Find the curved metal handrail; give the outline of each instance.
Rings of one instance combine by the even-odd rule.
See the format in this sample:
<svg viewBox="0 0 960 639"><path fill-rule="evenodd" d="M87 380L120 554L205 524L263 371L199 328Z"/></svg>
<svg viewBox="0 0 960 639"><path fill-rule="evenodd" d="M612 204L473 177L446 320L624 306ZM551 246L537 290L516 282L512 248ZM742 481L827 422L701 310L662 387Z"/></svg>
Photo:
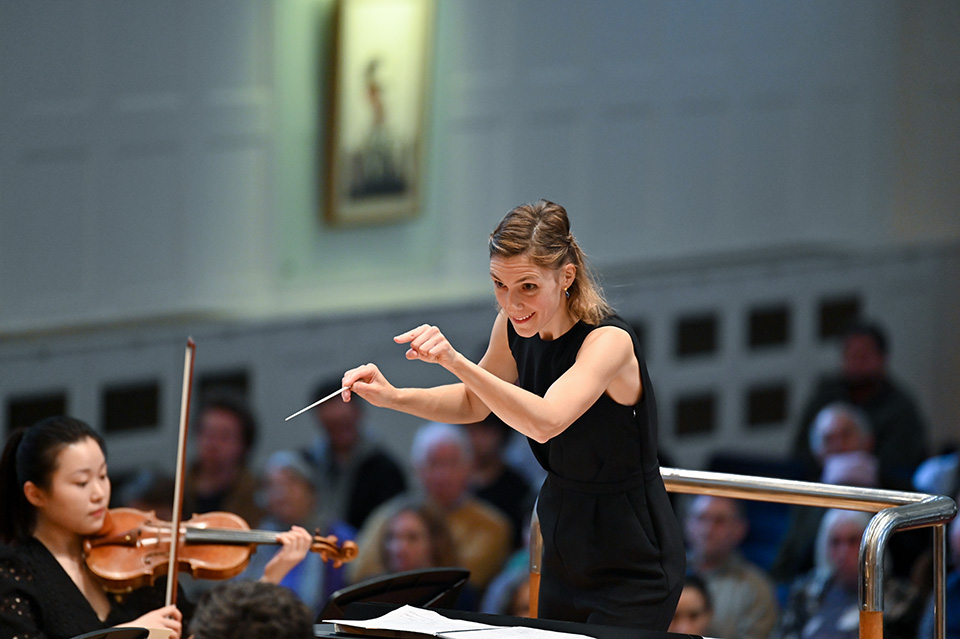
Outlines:
<svg viewBox="0 0 960 639"><path fill-rule="evenodd" d="M945 538L943 526L957 515L957 504L948 497L909 492L841 486L791 480L669 468L660 468L667 491L691 494L705 494L745 499L876 512L864 533L860 548L860 585L861 637L882 635L883 587L883 558L889 535L898 530L934 526L934 593L935 637L942 639L945 634ZM864 632L864 624L870 625L870 632Z"/></svg>
<svg viewBox="0 0 960 639"><path fill-rule="evenodd" d="M957 504L948 497L911 492L851 487L792 480L670 468L661 468L661 475L668 492L710 495L752 500L875 512L860 542L860 583L861 637L882 637L883 583L882 561L889 535L898 530L932 526L934 530L934 594L935 638L943 639L945 632L945 572L946 562L944 525L957 515ZM539 566L539 557L533 558L534 548L540 548L541 539L531 544L531 568ZM540 536L538 527L531 531L531 538Z"/></svg>

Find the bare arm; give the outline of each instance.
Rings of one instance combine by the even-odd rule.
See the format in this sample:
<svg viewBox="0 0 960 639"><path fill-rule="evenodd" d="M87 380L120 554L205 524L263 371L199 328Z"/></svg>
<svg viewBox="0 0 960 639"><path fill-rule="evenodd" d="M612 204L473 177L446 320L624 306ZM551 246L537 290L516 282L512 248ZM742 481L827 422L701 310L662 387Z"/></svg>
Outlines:
<svg viewBox="0 0 960 639"><path fill-rule="evenodd" d="M342 385L350 390L344 391L344 400L349 402L354 392L375 406L389 408L429 420L450 423L473 423L483 420L490 412L490 408L462 382L428 388L395 388L374 364L367 364L345 372ZM507 387L512 387L517 375L515 365L508 349L504 352L494 347L494 339L497 329L495 324L490 345L479 364L471 364ZM424 333L436 334L449 346L445 339L435 327L424 325L394 338L399 343L409 342L406 336ZM407 359L422 359L411 349L407 351Z"/></svg>
<svg viewBox="0 0 960 639"><path fill-rule="evenodd" d="M431 389L407 389L379 388L372 395L366 379L356 385L361 376L344 376L344 385L354 384L354 390L366 398L370 395L387 400L374 405L384 405L426 418L453 423L479 421L491 410L512 427L537 441L544 442L562 432L605 392L637 402L641 392L639 368L628 333L614 327L603 327L592 332L581 347L575 364L558 379L542 397L515 386L516 366L507 342L507 318L501 314L495 322L487 352L479 364L474 364L457 352L436 327L424 325L394 338L400 343L409 343L407 358L440 364L460 379L462 383ZM375 386L380 384L376 371L371 379Z"/></svg>
<svg viewBox="0 0 960 639"><path fill-rule="evenodd" d="M559 377L542 397L511 384L496 383L474 365L460 357L452 359L445 367L453 373L494 412L515 429L539 442L544 442L561 433L586 411L606 391L615 392L617 398L629 397L631 403L639 399L640 387L639 365L634 354L632 340L627 333L614 327L604 327L592 331L581 347L574 365ZM501 315L498 319L491 345L507 349L506 326L507 319Z"/></svg>

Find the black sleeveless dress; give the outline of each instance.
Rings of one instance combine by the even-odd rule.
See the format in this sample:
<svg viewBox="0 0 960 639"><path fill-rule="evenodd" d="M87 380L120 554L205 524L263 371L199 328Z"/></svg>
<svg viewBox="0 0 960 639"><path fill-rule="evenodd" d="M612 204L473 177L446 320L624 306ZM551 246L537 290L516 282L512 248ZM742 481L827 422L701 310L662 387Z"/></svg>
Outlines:
<svg viewBox="0 0 960 639"><path fill-rule="evenodd" d="M686 563L682 534L660 476L657 455L657 425L654 393L636 337L629 325L616 315L594 326L581 322L554 341L544 341L538 336L522 339L508 323L508 341L519 371L519 386L542 397L553 382L572 366L586 335L600 326L615 326L630 333L642 375L643 395L635 407L618 404L605 394L560 435L542 444L529 440L535 456L548 474L539 496L537 509L544 543L538 614L543 618L634 627L665 632L672 618L681 592Z"/></svg>

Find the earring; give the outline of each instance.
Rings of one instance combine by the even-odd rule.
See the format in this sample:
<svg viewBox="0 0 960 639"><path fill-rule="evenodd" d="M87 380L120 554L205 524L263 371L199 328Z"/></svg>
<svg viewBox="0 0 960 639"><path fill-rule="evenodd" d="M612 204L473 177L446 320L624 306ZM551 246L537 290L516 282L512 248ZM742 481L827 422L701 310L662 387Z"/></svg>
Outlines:
<svg viewBox="0 0 960 639"><path fill-rule="evenodd" d="M564 291L565 297L567 298L571 297L570 296L569 290L565 288Z"/></svg>

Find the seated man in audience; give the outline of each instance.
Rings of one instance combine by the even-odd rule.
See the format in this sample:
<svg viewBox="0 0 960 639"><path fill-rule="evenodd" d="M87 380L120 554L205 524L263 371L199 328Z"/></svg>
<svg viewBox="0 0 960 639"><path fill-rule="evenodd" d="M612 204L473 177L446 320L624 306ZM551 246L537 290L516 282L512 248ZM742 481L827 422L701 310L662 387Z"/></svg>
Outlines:
<svg viewBox="0 0 960 639"><path fill-rule="evenodd" d="M863 534L873 515L869 512L831 509L824 514L817 535L817 560L815 568L793 581L777 634L778 639L858 639L860 630L859 571L859 552ZM883 581L883 637L890 639L913 639L916 635L919 607L919 602L916 591L908 582L892 577L885 577Z"/></svg>
<svg viewBox="0 0 960 639"><path fill-rule="evenodd" d="M834 402L846 402L865 412L875 439L874 453L879 461L881 487L902 490L912 490L911 480L914 470L926 457L926 423L912 394L889 374L887 366L888 356L888 341L885 333L878 325L867 322L857 322L847 329L843 339L840 373L822 381L818 386L804 408L794 443L795 454L808 465L815 477L816 458L809 444L815 417L823 407Z"/></svg>
<svg viewBox="0 0 960 639"><path fill-rule="evenodd" d="M221 583L205 593L198 603L189 626L192 639L219 639L232 638L255 639L311 639L315 636L313 630L313 613L293 592L282 586L261 581L239 580Z"/></svg>
<svg viewBox="0 0 960 639"><path fill-rule="evenodd" d="M416 433L412 447L412 463L419 481L422 499L443 513L453 538L462 566L471 572L470 582L479 592L484 589L492 577L499 572L512 547L513 534L509 520L495 508L470 494L469 483L472 461L469 442L462 427L438 423L427 423ZM388 515L393 509L392 502L387 502L372 513L358 536L359 556L349 566L349 575L354 582L382 573L384 569L375 540L383 537L382 528Z"/></svg>
<svg viewBox="0 0 960 639"><path fill-rule="evenodd" d="M810 433L810 447L821 470L818 479L821 483L875 488L879 487L879 472L877 460L873 455L874 438L867 416L855 406L842 402L834 402L822 408L814 420ZM807 506L794 506L791 512L790 523L771 568L771 574L777 582L786 583L813 568L815 538L824 512L823 508Z"/></svg>
<svg viewBox="0 0 960 639"><path fill-rule="evenodd" d="M317 421L317 435L310 447L305 450L306 457L317 470L325 498L323 504L324 514L328 519L342 521L359 530L372 509L406 490L406 476L400 466L363 426L364 402L344 402L336 396L312 411ZM326 397L340 388L340 377L319 383L313 394L315 400Z"/></svg>
<svg viewBox="0 0 960 639"><path fill-rule="evenodd" d="M183 515L186 519L195 514L216 511L228 511L236 514L252 525L262 517L263 511L256 502L255 495L259 480L251 468L249 462L257 436L257 427L253 411L242 396L229 391L216 391L203 398L194 430L196 449L195 457L187 469L184 481Z"/></svg>
<svg viewBox="0 0 960 639"><path fill-rule="evenodd" d="M748 525L741 502L727 498L702 495L694 498L690 505L685 522L688 545L688 570L700 575L706 583L712 602L712 620L707 634L711 636L741 639L768 639L777 622L778 610L773 584L761 569L744 558L737 549L747 534Z"/></svg>

